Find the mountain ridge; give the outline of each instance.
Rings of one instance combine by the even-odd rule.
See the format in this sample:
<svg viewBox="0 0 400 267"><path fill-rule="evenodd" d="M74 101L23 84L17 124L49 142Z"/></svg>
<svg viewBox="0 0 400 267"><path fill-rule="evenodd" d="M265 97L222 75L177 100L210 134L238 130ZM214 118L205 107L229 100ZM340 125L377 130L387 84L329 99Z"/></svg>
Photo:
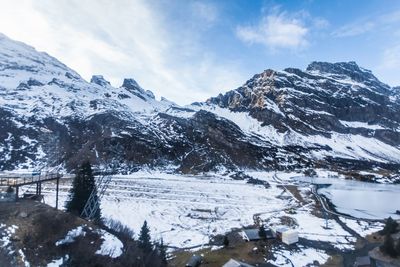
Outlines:
<svg viewBox="0 0 400 267"><path fill-rule="evenodd" d="M126 78L120 88L113 87L102 75L94 75L88 83L77 73L47 54L36 52L33 48L11 40L3 35L0 39L0 113L4 119L0 124L0 170L9 170L19 168L40 168L40 166L62 164L67 171L73 169L76 163L86 158L97 164L113 163L118 166L118 171L125 172L145 167L165 169L188 173L228 170L250 169L296 169L300 171L315 167L352 171L381 169L386 173L397 175L396 168L400 162L400 118L396 115L400 110L400 105L391 88L377 79L371 72L360 67L354 62L340 63L312 62L306 70L289 68L279 71L269 69L255 75L240 87L202 102L181 106L164 99L156 100L152 92L144 89L132 78Z"/></svg>

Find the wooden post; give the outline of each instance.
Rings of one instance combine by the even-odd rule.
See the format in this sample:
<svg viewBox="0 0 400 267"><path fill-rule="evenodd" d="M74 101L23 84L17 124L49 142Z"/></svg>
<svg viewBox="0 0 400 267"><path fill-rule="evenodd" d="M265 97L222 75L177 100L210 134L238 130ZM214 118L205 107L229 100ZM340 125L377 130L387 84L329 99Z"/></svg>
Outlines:
<svg viewBox="0 0 400 267"><path fill-rule="evenodd" d="M59 190L59 177L57 177L56 184L56 209L58 209L58 204Z"/></svg>
<svg viewBox="0 0 400 267"><path fill-rule="evenodd" d="M16 186L16 193L15 200L18 201L18 200L19 196L18 198L19 190L19 186Z"/></svg>

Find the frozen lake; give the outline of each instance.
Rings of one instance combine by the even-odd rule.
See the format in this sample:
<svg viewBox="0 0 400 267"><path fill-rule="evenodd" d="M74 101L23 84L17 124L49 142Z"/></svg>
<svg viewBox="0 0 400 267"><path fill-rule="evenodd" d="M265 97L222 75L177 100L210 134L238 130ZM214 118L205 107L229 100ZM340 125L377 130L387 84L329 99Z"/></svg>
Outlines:
<svg viewBox="0 0 400 267"><path fill-rule="evenodd" d="M376 219L382 219L391 216L400 219L400 215L395 214L395 210L400 210L400 185L382 184L377 184L357 181L334 178L321 178L295 177L296 180L309 183L320 184L330 184L330 186L318 189L318 193L327 197L336 207L336 211L359 218Z"/></svg>

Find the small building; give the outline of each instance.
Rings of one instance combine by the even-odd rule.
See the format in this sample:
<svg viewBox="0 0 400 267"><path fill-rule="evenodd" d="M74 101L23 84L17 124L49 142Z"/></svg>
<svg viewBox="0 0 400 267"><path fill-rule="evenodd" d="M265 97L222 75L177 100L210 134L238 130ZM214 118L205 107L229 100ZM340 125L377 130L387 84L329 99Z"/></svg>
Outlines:
<svg viewBox="0 0 400 267"><path fill-rule="evenodd" d="M185 267L199 267L201 265L203 258L201 256L197 255L193 255L186 264Z"/></svg>
<svg viewBox="0 0 400 267"><path fill-rule="evenodd" d="M254 266L237 260L231 259L229 261L225 263L222 267L254 267Z"/></svg>
<svg viewBox="0 0 400 267"><path fill-rule="evenodd" d="M282 233L289 230L287 227L278 227L274 229L276 237L280 240L282 240Z"/></svg>
<svg viewBox="0 0 400 267"><path fill-rule="evenodd" d="M242 236L244 240L249 241L256 241L261 239L260 235L259 234L259 229L244 229L242 232Z"/></svg>
<svg viewBox="0 0 400 267"><path fill-rule="evenodd" d="M282 242L288 245L289 245L299 242L298 231L289 229L291 230L289 230L282 232L282 236L281 238Z"/></svg>
<svg viewBox="0 0 400 267"><path fill-rule="evenodd" d="M249 241L256 241L262 239L262 238L259 233L259 229L258 228L256 229L244 229L242 232L242 236L244 240ZM265 238L267 239L271 239L275 238L275 235L271 229L265 229Z"/></svg>
<svg viewBox="0 0 400 267"><path fill-rule="evenodd" d="M266 229L265 231L266 239L272 239L276 238L275 234L274 233L271 229Z"/></svg>
<svg viewBox="0 0 400 267"><path fill-rule="evenodd" d="M371 267L371 261L369 256L366 256L362 257L357 257L355 263L354 262L354 267Z"/></svg>

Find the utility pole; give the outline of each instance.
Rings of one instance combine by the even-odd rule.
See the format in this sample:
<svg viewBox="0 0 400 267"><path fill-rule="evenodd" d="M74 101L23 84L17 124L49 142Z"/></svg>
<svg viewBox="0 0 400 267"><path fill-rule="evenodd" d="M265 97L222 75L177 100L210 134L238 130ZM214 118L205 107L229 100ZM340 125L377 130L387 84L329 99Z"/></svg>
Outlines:
<svg viewBox="0 0 400 267"><path fill-rule="evenodd" d="M325 210L324 212L325 226L326 229L329 229L328 222L328 214Z"/></svg>

